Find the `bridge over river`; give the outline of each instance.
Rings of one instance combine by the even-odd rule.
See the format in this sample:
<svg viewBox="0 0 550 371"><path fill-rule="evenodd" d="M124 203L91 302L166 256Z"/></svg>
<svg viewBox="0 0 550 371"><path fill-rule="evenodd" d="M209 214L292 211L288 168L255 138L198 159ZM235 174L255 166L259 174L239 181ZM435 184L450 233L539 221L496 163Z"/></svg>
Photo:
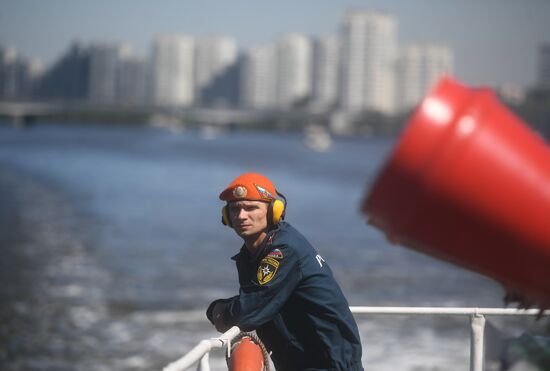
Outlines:
<svg viewBox="0 0 550 371"><path fill-rule="evenodd" d="M282 117L288 118L311 117L316 116L309 113L275 110L271 111L261 110L226 108L200 108L194 107L184 108L151 106L145 105L141 106L113 105L96 104L80 102L41 102L37 101L21 102L12 102L0 101L0 119L6 120L17 126L23 126L58 117L69 115L73 117L83 116L92 114L99 117L104 116L116 116L121 117L125 116L138 115L148 122L155 122L164 121L174 123L189 123L221 126L233 124L244 124Z"/></svg>

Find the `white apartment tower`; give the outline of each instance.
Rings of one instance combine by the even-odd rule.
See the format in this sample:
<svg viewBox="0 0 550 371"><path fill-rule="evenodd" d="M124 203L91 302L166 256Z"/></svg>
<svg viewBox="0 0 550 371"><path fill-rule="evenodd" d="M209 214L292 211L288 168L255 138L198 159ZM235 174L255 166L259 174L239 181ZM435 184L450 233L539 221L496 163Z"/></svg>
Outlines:
<svg viewBox="0 0 550 371"><path fill-rule="evenodd" d="M131 48L128 47L123 49L123 51L120 57L117 80L116 98L117 102L126 105L138 105L146 102L147 94L147 64L145 59L135 56Z"/></svg>
<svg viewBox="0 0 550 371"><path fill-rule="evenodd" d="M237 56L237 46L234 38L218 36L220 37L204 37L196 40L195 51L195 96L198 98L204 88L209 86L215 78L225 71L230 66L235 63Z"/></svg>
<svg viewBox="0 0 550 371"><path fill-rule="evenodd" d="M339 61L339 41L337 37L333 36L326 36L315 39L313 45L313 61L312 66L313 70L312 87L312 102L315 107L325 109L329 107L335 103L338 95Z"/></svg>
<svg viewBox="0 0 550 371"><path fill-rule="evenodd" d="M397 23L395 18L389 14L373 11L350 11L345 14L341 29L342 55L340 95L341 99L340 104L344 110L352 111L373 110L388 114L395 113L395 61L397 49Z"/></svg>
<svg viewBox="0 0 550 371"><path fill-rule="evenodd" d="M88 97L93 103L110 104L115 103L116 92L117 72L118 72L120 56L123 51L121 46L107 43L99 43L91 46L89 50L90 61Z"/></svg>
<svg viewBox="0 0 550 371"><path fill-rule="evenodd" d="M241 78L240 87L241 105L246 107L259 109L274 108L276 104L276 50L274 45L271 44L252 48L245 54L241 68Z"/></svg>
<svg viewBox="0 0 550 371"><path fill-rule="evenodd" d="M402 48L399 54L397 65L397 77L396 92L398 109L405 110L413 108L439 79L443 75L453 73L453 54L451 49L447 45L425 44L410 44Z"/></svg>
<svg viewBox="0 0 550 371"><path fill-rule="evenodd" d="M194 42L192 38L179 35L158 36L153 43L151 56L150 73L151 91L153 103L162 106L184 106L191 105L194 101Z"/></svg>
<svg viewBox="0 0 550 371"><path fill-rule="evenodd" d="M281 108L290 108L293 104L309 95L311 91L311 41L306 36L299 34L289 34L279 39L276 43L277 57L277 73L276 84L277 106Z"/></svg>
<svg viewBox="0 0 550 371"><path fill-rule="evenodd" d="M0 47L0 97L10 98L14 98L18 95L18 91L17 64L18 58L17 51L13 48L4 49Z"/></svg>

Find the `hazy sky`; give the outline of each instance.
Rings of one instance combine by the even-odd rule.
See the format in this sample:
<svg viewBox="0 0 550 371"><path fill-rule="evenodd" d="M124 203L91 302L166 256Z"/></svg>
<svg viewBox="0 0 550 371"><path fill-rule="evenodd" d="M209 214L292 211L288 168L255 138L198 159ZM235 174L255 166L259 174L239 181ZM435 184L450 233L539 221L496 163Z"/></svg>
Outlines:
<svg viewBox="0 0 550 371"><path fill-rule="evenodd" d="M299 32L311 35L324 35L337 33L342 15L347 9L354 8L383 10L395 15L399 21L399 41L447 42L455 51L455 76L470 84L497 84L510 83L525 86L535 82L538 45L543 41L550 42L550 0L383 0L361 1L333 0L279 0L275 1L247 0L218 1L206 0L161 0L153 1L131 0L91 0L87 1L69 0L0 0L0 44L14 47L26 56L40 58L46 65L56 59L73 40L129 42L139 53L145 53L153 36L160 33L180 33L192 36L223 34L235 37L240 47L244 48L269 42L279 35L290 32Z"/></svg>

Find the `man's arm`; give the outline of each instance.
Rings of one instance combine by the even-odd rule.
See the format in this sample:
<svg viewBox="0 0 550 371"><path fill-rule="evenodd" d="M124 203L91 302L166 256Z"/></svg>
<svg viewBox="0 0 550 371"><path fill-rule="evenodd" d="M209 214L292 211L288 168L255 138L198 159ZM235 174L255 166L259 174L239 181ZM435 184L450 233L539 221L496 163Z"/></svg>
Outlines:
<svg viewBox="0 0 550 371"><path fill-rule="evenodd" d="M236 325L245 331L251 331L274 318L288 299L298 284L302 276L298 258L291 249L284 246L277 246L282 255L275 257L266 256L261 262L257 270L255 281L246 286L241 286L239 295L234 297L223 303L225 308L222 317L225 324L230 327Z"/></svg>
<svg viewBox="0 0 550 371"><path fill-rule="evenodd" d="M225 332L235 324L245 331L251 331L272 319L286 302L298 284L302 276L298 260L292 250L283 246L277 246L280 254L278 258L268 256L261 261L258 267L254 281L245 286L241 286L239 295L226 299L218 299L211 303L207 310L207 316L211 323L215 325L216 329L221 332Z"/></svg>

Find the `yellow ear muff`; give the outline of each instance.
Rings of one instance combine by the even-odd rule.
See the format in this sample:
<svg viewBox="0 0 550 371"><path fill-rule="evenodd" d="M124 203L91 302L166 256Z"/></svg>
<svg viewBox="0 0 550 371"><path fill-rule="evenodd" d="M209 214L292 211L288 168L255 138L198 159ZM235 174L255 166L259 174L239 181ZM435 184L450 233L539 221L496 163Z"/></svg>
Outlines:
<svg viewBox="0 0 550 371"><path fill-rule="evenodd" d="M222 208L222 224L226 225L227 226L232 227L231 222L231 220L229 216L229 213L227 205Z"/></svg>
<svg viewBox="0 0 550 371"><path fill-rule="evenodd" d="M283 202L283 201L277 199L277 200L272 201L272 206L271 204L272 212L272 224L274 225L279 223L284 217L285 206Z"/></svg>

